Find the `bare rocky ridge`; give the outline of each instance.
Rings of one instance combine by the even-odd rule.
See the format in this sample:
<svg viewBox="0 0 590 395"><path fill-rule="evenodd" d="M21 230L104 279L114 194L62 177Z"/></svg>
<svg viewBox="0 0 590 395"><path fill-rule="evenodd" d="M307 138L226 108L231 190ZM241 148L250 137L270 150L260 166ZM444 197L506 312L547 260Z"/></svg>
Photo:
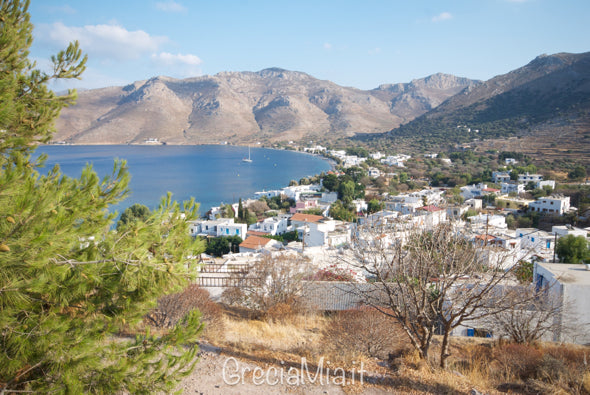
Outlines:
<svg viewBox="0 0 590 395"><path fill-rule="evenodd" d="M361 134L382 133L409 121L437 106L445 100L466 88L478 85L478 81L442 74L438 74L404 84L382 85L374 90L366 91L338 85L329 81L319 80L305 73L273 68L255 72L223 72L216 75L182 79L158 77L124 86L90 90L80 92L77 104L62 111L54 140L83 144L116 144L141 143L152 137L171 144L200 144L227 141L234 143L294 140L319 136L336 138Z"/></svg>

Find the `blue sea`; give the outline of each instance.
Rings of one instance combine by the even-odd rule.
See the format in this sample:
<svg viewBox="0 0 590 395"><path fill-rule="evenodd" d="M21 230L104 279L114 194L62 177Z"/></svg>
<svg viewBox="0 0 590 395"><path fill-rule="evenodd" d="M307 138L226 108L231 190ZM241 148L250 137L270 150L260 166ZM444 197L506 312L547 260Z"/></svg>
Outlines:
<svg viewBox="0 0 590 395"><path fill-rule="evenodd" d="M241 159L248 157L248 147L220 145L182 146L159 145L155 146L124 145L92 146L68 145L39 146L35 154L45 153L49 156L45 166L47 171L58 163L62 172L70 177L79 177L86 163L91 163L94 169L101 178L112 173L114 159L126 159L131 174L130 197L111 209L121 212L127 207L135 203L141 203L153 209L157 207L161 199L168 191L172 192L174 199L180 202L194 197L200 204L199 213L202 215L212 207L225 203L235 203L241 198L252 198L256 191L278 189L288 185L290 181L317 174L329 170L331 166L329 162L323 158L293 151L258 148L251 148L250 154L252 162L245 162Z"/></svg>

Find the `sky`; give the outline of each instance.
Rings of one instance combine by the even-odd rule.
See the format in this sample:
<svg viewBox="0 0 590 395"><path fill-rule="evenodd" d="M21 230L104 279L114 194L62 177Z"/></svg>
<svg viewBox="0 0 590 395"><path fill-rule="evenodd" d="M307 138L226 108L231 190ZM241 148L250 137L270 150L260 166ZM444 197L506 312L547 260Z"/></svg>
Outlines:
<svg viewBox="0 0 590 395"><path fill-rule="evenodd" d="M373 89L382 84L406 82L440 72L473 79L486 80L525 65L539 55L566 52L578 53L590 51L590 1L586 0L322 0L117 0L32 0L29 10L35 28L31 56L42 70L48 67L50 57L76 39L89 58L86 70L80 81L63 81L52 85L53 89L119 86L161 75L178 78L212 75L224 71L257 71L272 67L304 72L316 78L359 89Z"/></svg>

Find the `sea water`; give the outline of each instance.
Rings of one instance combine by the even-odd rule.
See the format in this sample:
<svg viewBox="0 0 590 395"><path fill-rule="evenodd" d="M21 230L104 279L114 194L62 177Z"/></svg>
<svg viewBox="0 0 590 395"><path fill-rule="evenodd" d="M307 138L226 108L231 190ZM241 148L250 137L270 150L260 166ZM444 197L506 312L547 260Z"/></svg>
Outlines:
<svg viewBox="0 0 590 395"><path fill-rule="evenodd" d="M328 170L332 167L328 161L320 157L287 150L276 150L261 148L250 148L251 163L241 160L248 157L248 147L224 145L180 146L164 145L108 145L102 146L64 145L39 146L35 155L45 153L49 156L42 173L49 171L55 164L59 164L61 171L70 177L79 177L84 166L89 162L101 178L112 173L115 159L126 159L131 176L130 188L132 194L125 200L111 208L120 212L134 203L141 203L153 209L157 207L161 199L168 192L172 192L174 200L181 202L194 197L200 204L199 213L202 215L213 206L238 202L239 198L252 198L256 191L279 189L288 185L290 181L317 174Z"/></svg>

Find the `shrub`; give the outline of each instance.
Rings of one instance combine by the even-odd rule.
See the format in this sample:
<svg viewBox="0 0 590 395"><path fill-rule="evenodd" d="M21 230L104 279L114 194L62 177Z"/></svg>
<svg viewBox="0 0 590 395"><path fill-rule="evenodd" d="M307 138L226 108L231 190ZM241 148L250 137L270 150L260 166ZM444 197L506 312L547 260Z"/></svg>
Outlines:
<svg viewBox="0 0 590 395"><path fill-rule="evenodd" d="M327 326L322 335L326 346L326 351L335 353L341 356L349 356L353 357L358 354L362 354L371 357L385 358L389 353L398 353L405 348L402 338L405 336L403 332L395 322L384 314L372 308L365 307L358 309L338 312L334 317L332 324Z"/></svg>
<svg viewBox="0 0 590 395"><path fill-rule="evenodd" d="M191 284L182 292L164 296L158 300L158 307L146 316L148 324L157 328L171 328L189 312L195 310L200 310L202 319L205 324L204 337L211 338L218 336L224 332L223 315L222 311L219 305L212 301L208 291L195 284Z"/></svg>

